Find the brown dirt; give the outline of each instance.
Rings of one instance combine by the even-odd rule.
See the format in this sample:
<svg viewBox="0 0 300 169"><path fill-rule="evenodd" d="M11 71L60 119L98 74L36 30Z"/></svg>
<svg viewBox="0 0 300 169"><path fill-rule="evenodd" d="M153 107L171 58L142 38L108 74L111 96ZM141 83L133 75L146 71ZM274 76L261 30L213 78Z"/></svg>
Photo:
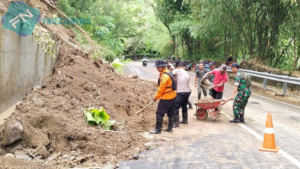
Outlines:
<svg viewBox="0 0 300 169"><path fill-rule="evenodd" d="M43 80L43 84L41 88L29 93L25 99L17 107L12 116L7 119L7 122L14 121L18 121L23 125L24 133L22 140L12 145L4 147L1 143L0 154L1 167L8 168L60 168L102 166L107 162L114 163L127 159L133 154L137 154L144 150L144 143L147 141L139 133L146 131L154 126L156 104L154 104L142 112L140 116L136 115L137 111L150 102L154 95L157 84L139 79L133 79L124 77L113 72L114 71L108 64L102 64L97 60L93 61L83 52L71 49L65 46L61 46L59 56L52 75ZM92 126L85 123L84 117L82 109L88 107L99 95L100 90L100 99L95 102L92 106L97 107L103 106L112 119L117 121L119 125L116 129L121 132L114 132L100 131L98 126ZM65 28L60 25L44 25L44 27L59 37L63 37L74 44L79 45L74 39L74 32ZM52 17L56 12L49 8L39 0L24 0L24 2L33 7L40 9L43 22L43 17ZM14 150L21 149L26 155L31 154L22 149L23 148L30 151L37 158L30 161L26 161L10 157L3 157L9 152L14 153ZM6 12L11 1L4 0L0 0L0 10ZM43 104L35 105L32 100L41 100ZM2 132L4 124L0 128L0 141L3 139ZM44 164L39 159L47 163ZM146 118L142 116L147 114Z"/></svg>
<svg viewBox="0 0 300 169"><path fill-rule="evenodd" d="M86 166L100 166L108 162L114 163L128 158L142 151L144 147L145 140L138 132L143 132L154 126L155 111L156 107L155 105L150 106L143 114L151 113L154 115L145 117L136 115L137 111L150 102L156 90L155 83L137 79L130 79L118 74L114 73L111 67L106 64L100 64L98 60L93 61L80 51L76 50L68 50L62 45L60 52L55 68L52 75L44 80L42 88L28 94L26 98L17 107L12 116L7 119L7 121L19 121L23 125L24 131L24 136L18 145L43 156L41 158L46 160L54 154L61 153L62 155L75 156L75 160L64 159L49 161L48 166L63 167ZM98 126L92 126L85 123L82 108L88 107L95 99L99 94L100 90L100 99L91 106L98 107L103 106L112 119L120 123L122 125L117 129L126 133L99 131ZM43 101L44 105L35 105L31 99L37 98ZM22 167L22 163L12 163L6 162L12 166L7 168L15 168ZM2 146L3 155L14 147L6 147ZM0 161L7 161L8 159L2 156ZM35 167L36 163L32 163L31 169Z"/></svg>
<svg viewBox="0 0 300 169"><path fill-rule="evenodd" d="M208 89L211 85L208 79L206 79L202 81L201 84L204 88Z"/></svg>
<svg viewBox="0 0 300 169"><path fill-rule="evenodd" d="M214 99L213 97L209 95L210 96L206 96L199 100L198 99L198 103L211 103L215 101L218 101L218 99Z"/></svg>

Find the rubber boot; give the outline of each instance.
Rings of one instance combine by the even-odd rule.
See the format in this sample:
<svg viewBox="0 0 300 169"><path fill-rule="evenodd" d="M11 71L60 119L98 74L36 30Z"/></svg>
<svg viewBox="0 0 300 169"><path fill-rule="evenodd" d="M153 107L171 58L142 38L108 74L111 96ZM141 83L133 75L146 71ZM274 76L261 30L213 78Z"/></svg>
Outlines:
<svg viewBox="0 0 300 169"><path fill-rule="evenodd" d="M167 118L169 119L168 123L168 127L164 130L168 132L172 132L173 130L172 129L174 122L174 116Z"/></svg>
<svg viewBox="0 0 300 169"><path fill-rule="evenodd" d="M174 127L179 127L179 115L175 115L174 120L173 128Z"/></svg>
<svg viewBox="0 0 300 169"><path fill-rule="evenodd" d="M236 117L232 120L230 120L230 123L239 123L240 121L239 116L234 116Z"/></svg>
<svg viewBox="0 0 300 169"><path fill-rule="evenodd" d="M188 124L188 116L187 112L182 112L182 121L179 122L182 124Z"/></svg>
<svg viewBox="0 0 300 169"><path fill-rule="evenodd" d="M189 101L188 100L189 109L193 109L192 103Z"/></svg>
<svg viewBox="0 0 300 169"><path fill-rule="evenodd" d="M241 123L245 123L244 116L244 114L240 114L240 121Z"/></svg>
<svg viewBox="0 0 300 169"><path fill-rule="evenodd" d="M154 130L150 130L149 133L152 134L160 134L161 132L162 125L163 123L163 119L157 119L156 122L156 126Z"/></svg>

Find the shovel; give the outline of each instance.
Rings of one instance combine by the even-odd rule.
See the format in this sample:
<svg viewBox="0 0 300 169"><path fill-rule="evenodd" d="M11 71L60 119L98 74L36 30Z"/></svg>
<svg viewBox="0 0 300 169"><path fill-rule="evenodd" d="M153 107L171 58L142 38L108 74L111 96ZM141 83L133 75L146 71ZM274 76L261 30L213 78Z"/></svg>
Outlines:
<svg viewBox="0 0 300 169"><path fill-rule="evenodd" d="M151 102L143 108L136 113L137 114L139 114L145 109L154 103L154 101Z"/></svg>

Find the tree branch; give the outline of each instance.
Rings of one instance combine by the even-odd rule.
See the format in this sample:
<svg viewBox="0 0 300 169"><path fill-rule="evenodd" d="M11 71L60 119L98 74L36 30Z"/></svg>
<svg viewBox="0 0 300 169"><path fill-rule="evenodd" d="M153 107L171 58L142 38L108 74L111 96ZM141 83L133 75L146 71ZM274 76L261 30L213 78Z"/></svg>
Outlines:
<svg viewBox="0 0 300 169"><path fill-rule="evenodd" d="M243 34L246 41L246 43L250 44L251 46L253 45L249 43L249 40L246 35L243 28L240 24L237 19L233 13L230 9L228 5L226 4L224 0L222 0L222 1L225 6L229 11L232 16L240 29L242 31L242 35ZM254 49L251 49L250 53L252 53L252 50Z"/></svg>

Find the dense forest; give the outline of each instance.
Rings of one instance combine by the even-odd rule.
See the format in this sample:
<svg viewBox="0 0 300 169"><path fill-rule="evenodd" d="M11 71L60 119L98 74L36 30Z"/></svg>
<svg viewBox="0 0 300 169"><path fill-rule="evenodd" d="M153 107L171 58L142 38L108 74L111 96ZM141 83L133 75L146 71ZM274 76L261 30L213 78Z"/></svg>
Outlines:
<svg viewBox="0 0 300 169"><path fill-rule="evenodd" d="M102 55L105 59L110 61L117 57L125 55L146 55L150 54L165 58L174 56L195 61L202 59L207 59L224 61L231 53L236 60L245 59L253 59L268 66L278 68L285 70L294 70L299 69L300 61L300 14L299 1L295 0L116 0L58 0L57 6L70 17L87 17L91 18L91 25L81 25L89 34L99 46ZM88 44L78 32L77 40L83 44Z"/></svg>

